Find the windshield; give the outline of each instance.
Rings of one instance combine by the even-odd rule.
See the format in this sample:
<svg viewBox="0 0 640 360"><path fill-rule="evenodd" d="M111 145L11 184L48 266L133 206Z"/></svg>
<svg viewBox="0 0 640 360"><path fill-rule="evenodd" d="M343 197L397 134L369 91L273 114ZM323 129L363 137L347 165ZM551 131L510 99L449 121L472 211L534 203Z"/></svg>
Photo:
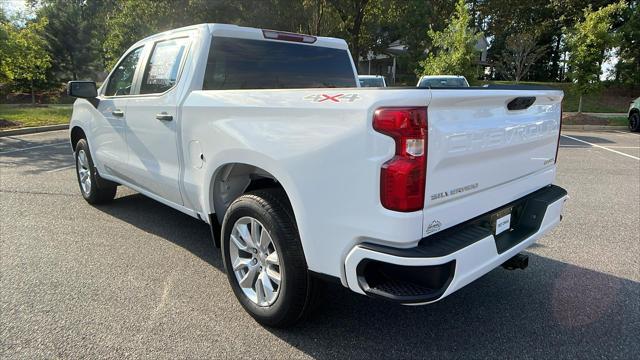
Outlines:
<svg viewBox="0 0 640 360"><path fill-rule="evenodd" d="M385 85L383 81L383 78L379 77L377 78L359 78L360 86L363 87L385 87Z"/></svg>
<svg viewBox="0 0 640 360"><path fill-rule="evenodd" d="M439 87L468 87L468 84L464 78L425 78L420 81L419 87L430 87L434 88Z"/></svg>

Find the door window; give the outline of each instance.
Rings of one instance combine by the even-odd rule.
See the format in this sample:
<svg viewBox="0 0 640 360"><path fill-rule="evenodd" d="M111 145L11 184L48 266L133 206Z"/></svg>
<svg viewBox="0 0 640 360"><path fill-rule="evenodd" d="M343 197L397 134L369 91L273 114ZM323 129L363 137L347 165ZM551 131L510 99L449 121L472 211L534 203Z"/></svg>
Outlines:
<svg viewBox="0 0 640 360"><path fill-rule="evenodd" d="M162 93L173 87L176 83L181 62L185 55L188 44L188 38L178 38L165 41L161 41L156 43L145 69L140 92L142 94Z"/></svg>
<svg viewBox="0 0 640 360"><path fill-rule="evenodd" d="M114 96L131 95L135 72L143 47L139 47L128 54L117 66L110 78L106 88L105 95L108 96Z"/></svg>

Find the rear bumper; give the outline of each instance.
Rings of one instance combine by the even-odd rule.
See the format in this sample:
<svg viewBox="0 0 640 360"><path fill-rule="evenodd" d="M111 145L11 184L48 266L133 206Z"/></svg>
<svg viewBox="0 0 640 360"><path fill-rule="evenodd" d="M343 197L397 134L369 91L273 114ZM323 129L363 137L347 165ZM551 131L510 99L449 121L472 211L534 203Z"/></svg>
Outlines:
<svg viewBox="0 0 640 360"><path fill-rule="evenodd" d="M550 185L500 208L421 240L417 247L409 249L400 249L366 243L355 246L346 257L345 266L347 284L354 292L408 304L425 304L439 300L470 283L506 261L531 245L560 222L564 204L568 197L566 190L554 185ZM514 219L511 230L494 237L489 220L495 212L508 206L513 208Z"/></svg>

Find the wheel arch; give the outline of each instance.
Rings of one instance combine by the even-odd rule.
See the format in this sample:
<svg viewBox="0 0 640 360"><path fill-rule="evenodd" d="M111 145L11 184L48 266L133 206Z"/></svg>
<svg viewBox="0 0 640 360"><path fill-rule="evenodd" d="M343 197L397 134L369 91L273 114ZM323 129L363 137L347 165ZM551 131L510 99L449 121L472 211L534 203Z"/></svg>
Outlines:
<svg viewBox="0 0 640 360"><path fill-rule="evenodd" d="M82 127L77 125L76 125L71 128L70 133L70 142L73 150L75 151L76 146L79 140L85 138L83 139L87 139L87 137L86 133Z"/></svg>
<svg viewBox="0 0 640 360"><path fill-rule="evenodd" d="M208 189L208 204L210 211L221 225L224 217L229 206L236 198L249 191L266 188L281 188L287 197L287 199L294 210L294 217L296 212L292 199L289 187L284 183L282 178L277 176L277 172L267 170L263 167L245 162L227 162L217 167L211 178Z"/></svg>

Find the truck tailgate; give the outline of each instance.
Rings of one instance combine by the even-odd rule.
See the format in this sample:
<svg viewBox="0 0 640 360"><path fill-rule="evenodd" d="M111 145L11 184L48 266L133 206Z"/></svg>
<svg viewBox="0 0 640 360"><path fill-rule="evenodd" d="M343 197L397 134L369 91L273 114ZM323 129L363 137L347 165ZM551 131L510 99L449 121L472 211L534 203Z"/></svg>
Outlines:
<svg viewBox="0 0 640 360"><path fill-rule="evenodd" d="M433 89L428 109L428 147L424 235L446 228L451 225L440 223L439 217L464 221L548 185L550 176L537 176L542 173L554 173L561 114L562 91L553 90ZM456 216L440 214L447 208L456 208ZM473 201L463 200L472 196ZM513 110L507 108L511 102ZM533 105L527 106L534 99Z"/></svg>

